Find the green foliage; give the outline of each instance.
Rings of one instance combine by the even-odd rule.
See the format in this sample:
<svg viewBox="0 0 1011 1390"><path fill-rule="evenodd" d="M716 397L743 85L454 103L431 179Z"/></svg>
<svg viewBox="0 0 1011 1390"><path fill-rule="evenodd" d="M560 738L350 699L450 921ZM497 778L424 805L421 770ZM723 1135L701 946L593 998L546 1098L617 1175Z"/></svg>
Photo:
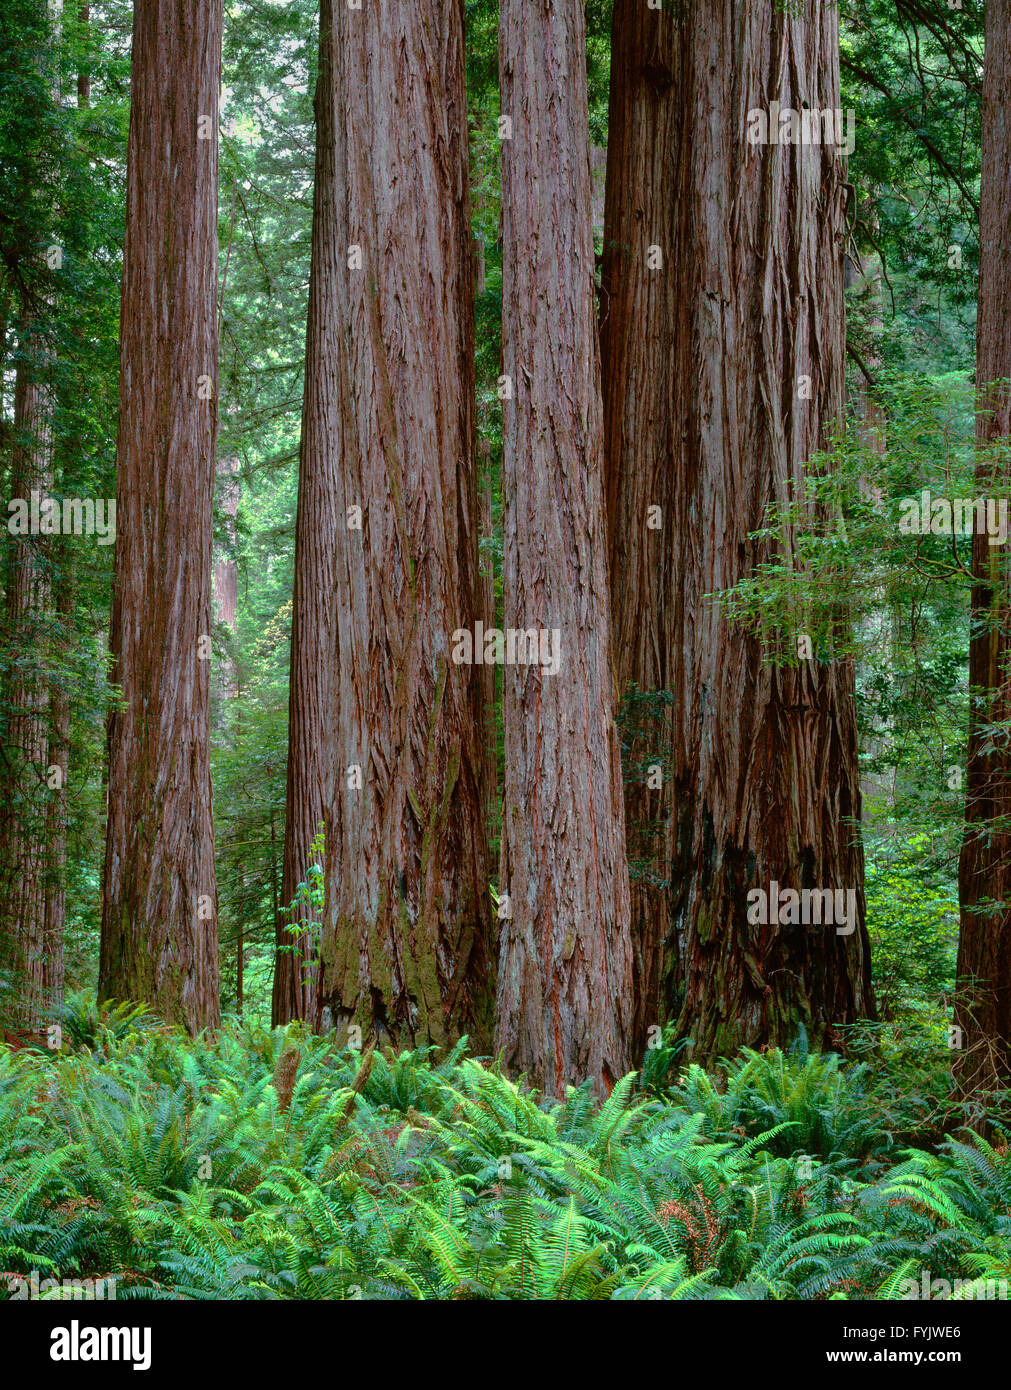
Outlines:
<svg viewBox="0 0 1011 1390"><path fill-rule="evenodd" d="M735 1059L726 1063L717 1079L694 1063L688 1067L669 1097L687 1113L701 1116L705 1134L715 1139L775 1135L768 1140L769 1152L780 1155L801 1154L845 1172L858 1168L874 1153L887 1150L888 1140L881 1132L869 1096L869 1070L861 1065L843 1067L838 1055L809 1053L803 1034L789 1054L776 1049L760 1053L747 1048Z"/></svg>
<svg viewBox="0 0 1011 1390"><path fill-rule="evenodd" d="M958 902L955 884L938 885L930 870L927 837L921 833L898 843L886 841L867 861L865 881L868 923L874 963L876 997L881 1014L890 1018L915 998L937 1001L954 986L958 923Z"/></svg>
<svg viewBox="0 0 1011 1390"><path fill-rule="evenodd" d="M901 1297L905 1278L1006 1278L1011 1255L1008 1152L977 1139L944 1142L935 1153L891 1151L878 1131L870 1069L805 1051L745 1053L713 1078L690 1066L669 1093L648 1093L629 1075L601 1105L582 1086L558 1101L542 1100L466 1054L464 1042L439 1061L431 1050L362 1056L294 1026L285 1031L232 1022L214 1039L190 1040L135 1009L98 1009L81 997L67 1003L62 1053L0 1050L0 1262L12 1274L117 1279L117 1298L648 1299ZM278 1056L287 1048L299 1059L290 1098L283 1110L273 1082ZM870 1152L884 1153L893 1165L868 1182L861 1170Z"/></svg>

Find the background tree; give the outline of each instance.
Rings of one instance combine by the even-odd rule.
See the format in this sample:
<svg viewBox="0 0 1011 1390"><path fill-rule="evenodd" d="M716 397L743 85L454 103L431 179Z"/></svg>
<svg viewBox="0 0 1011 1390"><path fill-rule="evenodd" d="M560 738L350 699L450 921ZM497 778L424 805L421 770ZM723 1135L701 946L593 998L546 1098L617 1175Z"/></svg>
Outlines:
<svg viewBox="0 0 1011 1390"><path fill-rule="evenodd" d="M72 13L56 23L53 7L13 3L6 11L0 61L7 76L0 101L0 204L0 329L11 391L0 393L3 496L28 501L35 492L37 518L43 497L90 494L91 451L100 435L109 350L81 333L83 324L103 321L100 306L109 282L105 260L108 206L101 155L108 149L107 130L88 130L81 106L65 99L75 68L85 61L81 30ZM8 531L8 508L4 508L2 575L5 593L0 650L0 1012L4 1022L35 1029L62 1004L68 828L74 829L76 861L87 794L76 787L73 807L68 800L69 767L81 750L82 710L96 712L88 601L106 566L94 539ZM91 373L91 399L84 403L73 387L85 360Z"/></svg>
<svg viewBox="0 0 1011 1390"><path fill-rule="evenodd" d="M50 720L49 690L44 664L31 659L11 664L4 694L5 732L0 787L3 808L0 814L0 917L3 973L8 992L3 1013L10 1025L36 1029L59 998L62 972L62 923L55 918L49 898L55 887L48 862ZM50 366L45 349L45 328L33 318L22 319L19 335L20 352L16 375L10 496L21 499L48 495L52 486L53 407ZM36 534L9 541L5 582L4 642L11 648L37 650L49 641L51 596L50 540Z"/></svg>

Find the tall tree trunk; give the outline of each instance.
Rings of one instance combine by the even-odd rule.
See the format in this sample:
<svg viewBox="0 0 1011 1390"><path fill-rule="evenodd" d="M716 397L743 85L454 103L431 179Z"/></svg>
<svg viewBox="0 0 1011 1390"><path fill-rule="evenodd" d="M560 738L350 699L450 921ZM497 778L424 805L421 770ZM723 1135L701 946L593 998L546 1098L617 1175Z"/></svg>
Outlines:
<svg viewBox="0 0 1011 1390"><path fill-rule="evenodd" d="M803 1023L814 1045L836 1042L835 1028L872 1010L864 890L852 664L807 658L794 667L764 664L758 642L729 623L710 596L732 586L774 552L748 536L764 526L768 503L785 504L842 408L844 336L843 266L845 162L840 146L748 142L750 110L839 108L837 11L815 0L796 18L776 6L740 8L717 0L649 28L659 16L623 11L617 103L623 110L612 167L629 151L632 217L612 213L613 232L608 271L608 386L612 552L620 607L629 615L618 665L626 681L671 691L670 939L677 944L681 1010L679 1025L699 1057L732 1052L743 1044L786 1043ZM749 922L748 893L755 888L772 897L774 883L788 890L853 891L853 921L829 925ZM668 928L658 908L640 975L654 989L656 941ZM663 532L649 533L644 507L660 506ZM639 77L629 78L629 61L625 43L636 47ZM646 257L645 242L659 247L664 267Z"/></svg>
<svg viewBox="0 0 1011 1390"><path fill-rule="evenodd" d="M496 693L497 673L495 664L485 664L480 669L482 726L481 735L484 751L484 819L490 840L498 838L501 811L498 781L498 747L496 721ZM489 547L480 553L478 615L487 629L496 626L496 601L494 551ZM478 440L478 452L483 471L479 503L481 540L494 537L493 497L490 470L490 446L486 440Z"/></svg>
<svg viewBox="0 0 1011 1390"><path fill-rule="evenodd" d="M667 949L671 928L668 895L672 720L665 694L673 687L678 590L673 558L681 421L673 412L672 381L683 345L679 337L679 293L670 259L684 166L678 162L680 82L674 68L684 49L676 41L673 11L649 9L641 0L615 0L612 27L610 98L600 311L604 425L614 658L619 695L626 701L624 719L626 820L631 881L634 1005L631 1031L634 1056L640 1057L650 1025L663 1022L673 1006L673 952Z"/></svg>
<svg viewBox="0 0 1011 1390"><path fill-rule="evenodd" d="M8 537L3 644L7 659L0 716L4 729L0 751L0 919L0 1019L11 1028L36 1030L62 993L62 926L54 933L50 899L52 866L47 852L46 833L50 823L52 794L48 787L50 731L49 683L43 668L49 641L47 616L51 605L51 544L41 535ZM52 485L52 395L46 381L46 355L38 322L26 319L19 333L10 496L30 502L33 491L46 497Z"/></svg>
<svg viewBox="0 0 1011 1390"><path fill-rule="evenodd" d="M217 124L221 44L221 0L138 0L134 7L131 116L121 322L121 365L116 547L111 647L123 701L109 722L109 792L99 993L102 998L146 999L168 1019L196 1030L219 1022L219 978L208 725L213 493L217 418Z"/></svg>
<svg viewBox="0 0 1011 1390"><path fill-rule="evenodd" d="M478 536L474 425L473 294L462 0L401 1L354 10L325 0L321 10L321 65L320 137L337 166L331 184L336 207L333 243L317 249L332 351L326 363L326 434L339 452L334 599L330 631L335 780L327 821L322 995L338 1026L351 1021L400 1042L445 1042L467 1032L481 1048L490 1038L490 903L483 805L479 670L454 661L454 632L474 627L478 598Z"/></svg>
<svg viewBox="0 0 1011 1390"><path fill-rule="evenodd" d="M58 667L68 659L73 639L75 586L73 563L68 542L64 541L55 548L56 561L53 578L53 609L55 629L52 647L55 659L48 692L49 713L47 767L47 817L45 831L47 854L45 885L46 918L43 975L44 994L52 1009L63 1003L64 991L65 958L64 941L66 901L66 863L68 815L67 788L70 775L71 729L71 697L65 674Z"/></svg>
<svg viewBox="0 0 1011 1390"><path fill-rule="evenodd" d="M620 752L615 723L602 474L602 411L595 297L583 4L571 0L544 7L504 0L500 16L501 111L512 120L512 137L503 141L503 363L514 394L503 402L504 604L506 626L559 634L560 665L556 675L542 665L505 664L504 673L505 773L501 893L508 895L510 915L502 920L495 1044L511 1068L524 1070L534 1084L558 1095L567 1083L589 1079L604 1092L630 1068L632 961Z"/></svg>
<svg viewBox="0 0 1011 1390"><path fill-rule="evenodd" d="M281 908L275 922L276 948L271 1019L276 1026L299 1018L318 1025L320 925L307 895L298 895L319 855L318 839L332 795L335 734L329 698L332 654L331 628L337 539L338 476L341 465L341 378L338 363L345 323L339 316L338 278L347 275L347 240L337 204L345 183L346 153L339 145L333 91L332 19L321 10L320 65L315 97L316 147L312 244L296 529L289 691L288 752Z"/></svg>
<svg viewBox="0 0 1011 1390"><path fill-rule="evenodd" d="M973 586L969 682L972 693L965 830L959 868L961 923L957 970L960 985L954 1018L962 1033L955 1069L958 1091L965 1097L1008 1086L1011 1073L1011 757L1006 738L994 737L990 726L1011 721L1011 583L1007 545L991 545L985 533L973 536ZM1011 235L1011 133L1007 97L1011 71L1011 4L1006 0L990 0L986 8L980 223L980 271L977 326L977 383L980 399L976 430L978 448L977 487L981 496L1006 494L1008 474L1008 438L1011 433Z"/></svg>

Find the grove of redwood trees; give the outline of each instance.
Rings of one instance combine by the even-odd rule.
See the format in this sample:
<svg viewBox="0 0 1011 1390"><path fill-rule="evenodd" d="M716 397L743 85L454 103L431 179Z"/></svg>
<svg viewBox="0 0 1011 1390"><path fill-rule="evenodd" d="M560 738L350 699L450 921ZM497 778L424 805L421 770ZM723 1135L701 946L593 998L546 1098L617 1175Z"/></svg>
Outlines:
<svg viewBox="0 0 1011 1390"><path fill-rule="evenodd" d="M138 1001L197 1035L269 994L272 1024L332 1033L340 1046L469 1047L550 1097L584 1083L602 1097L655 1051L709 1063L750 1047L845 1048L852 1030L879 1023L870 942L901 836L891 824L909 791L896 754L890 806L868 808L860 787L881 727L855 609L901 611L896 572L965 584L960 618L916 594L918 621L950 624L940 667L972 698L936 735L968 780L957 822L959 914L953 1104L1011 1083L1011 849L1008 541L978 531L941 564L928 542L876 579L872 604L841 580L825 623L820 579L871 526L862 508L810 488L852 467L846 352L860 363L864 405L883 423L874 468L893 468L891 505L924 482L901 448L903 409L889 413L888 344L857 352L844 272L861 281L858 223L867 215L882 282L895 238L880 147L855 171L843 136L847 82L886 98L901 59L868 59L857 23L828 0L614 0L609 29L581 0L319 0L318 35L297 15L226 12L221 0L134 0L131 5L47 5L34 17L17 1L36 136L0 103L25 157L0 160L1 463L11 499L116 479L112 575L65 538L8 531L0 572L0 1023L37 1033L61 1011L65 962L79 976L92 891L99 1002ZM882 24L954 54L943 82L980 90L979 287L972 300L978 398L970 453L981 498L1008 492L1011 145L1007 125L1011 0L987 0L985 35L928 2ZM930 255L970 258L976 175L955 172L922 110L875 108L868 143L891 121L925 161L893 201L926 206L939 177L962 211L930 228ZM243 501L227 522L236 601L228 622L235 682L210 679L223 639L212 613L216 476L223 460L243 473ZM66 209L104 168L123 190L103 211L117 244L42 273ZM103 341L114 344L119 412L68 408L68 385ZM955 391L957 351L923 328L920 298L904 309L910 359L931 361L930 391ZM112 265L119 305L73 317L67 298ZM776 915L784 894L852 905L846 921ZM891 672L881 706L907 714L925 687ZM929 254L911 232L897 293L905 294ZM295 111L287 172L272 118ZM75 135L57 160L43 131L48 119ZM607 144L602 234L593 171ZM890 565L896 527L879 518Z"/></svg>

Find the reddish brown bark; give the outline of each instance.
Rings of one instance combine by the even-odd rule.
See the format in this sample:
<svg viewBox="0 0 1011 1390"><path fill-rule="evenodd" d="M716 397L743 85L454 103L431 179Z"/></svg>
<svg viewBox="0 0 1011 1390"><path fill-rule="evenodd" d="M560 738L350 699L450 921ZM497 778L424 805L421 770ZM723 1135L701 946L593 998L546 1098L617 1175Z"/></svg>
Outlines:
<svg viewBox="0 0 1011 1390"><path fill-rule="evenodd" d="M504 584L506 628L559 631L561 660L557 675L531 664L504 666L505 774L501 892L508 895L511 915L502 921L495 1042L509 1065L552 1093L587 1078L604 1091L630 1068L631 952L620 755L614 716L602 475L602 414L595 300L583 5L574 0L543 7L505 0L500 13L501 112L512 120L512 137L503 141L503 372L511 378L512 398L503 401Z"/></svg>
<svg viewBox="0 0 1011 1390"><path fill-rule="evenodd" d="M346 274L347 242L342 248L338 201L345 182L345 152L338 148L330 11L321 14L321 39L315 104L316 144L312 247L300 457L289 688L289 729L281 909L277 922L272 1018L276 1025L300 1018L318 1023L320 926L305 892L298 894L319 854L313 849L331 799L334 728L329 699L332 656L331 629L337 535L338 473L341 465L340 380L337 364L345 325L340 316L338 277Z"/></svg>
<svg viewBox="0 0 1011 1390"><path fill-rule="evenodd" d="M63 925L53 864L46 844L54 796L48 785L51 735L50 690L45 668L49 643L48 616L52 597L51 582L52 542L43 535L7 536L3 646L10 660L3 683L2 736L0 783L0 1021L11 1028L38 1029L48 1013L62 998ZM52 395L47 384L47 357L38 323L26 320L19 334L20 355L16 375L10 497L29 501L33 490L46 497L52 485Z"/></svg>
<svg viewBox="0 0 1011 1390"><path fill-rule="evenodd" d="M490 1034L490 906L483 806L479 669L452 661L454 631L473 628L477 604L477 519L473 410L473 301L462 7L460 0L401 2L357 9L323 3L320 46L333 80L319 94L336 135L334 242L323 249L332 287L335 347L325 369L335 378L326 421L339 461L336 513L334 605L330 633L335 782L328 812L323 943L323 997L339 1026L350 1021L398 1042L447 1041L465 1032L485 1046ZM361 507L362 530L348 526L348 508Z"/></svg>
<svg viewBox="0 0 1011 1390"><path fill-rule="evenodd" d="M973 535L973 587L969 682L972 693L965 830L959 868L961 923L957 968L959 986L954 1019L962 1031L955 1071L960 1094L977 1096L1007 1086L1011 1068L1011 762L1004 737L994 737L988 727L1011 720L1011 586L1007 545L990 545L986 533ZM976 436L978 448L977 485L981 496L1006 494L1011 426L1011 356L1011 129L1007 114L1008 83L1011 79L1011 4L1006 0L991 0L986 9L980 222L980 268L977 327L977 383L980 399Z"/></svg>
<svg viewBox="0 0 1011 1390"><path fill-rule="evenodd" d="M671 380L678 354L678 296L671 257L671 232L685 191L679 182L686 170L676 157L681 144L678 64L684 48L676 42L672 10L651 10L640 0L616 0L613 14L607 164L600 319L613 642L618 694L626 701L623 725L626 818L631 884L634 1012L631 1030L635 1057L641 1057L650 1025L663 1022L672 1008L674 984L668 892L672 717L663 695L673 684L678 593L673 550L681 424L671 407Z"/></svg>
<svg viewBox="0 0 1011 1390"><path fill-rule="evenodd" d="M612 199L606 279L612 558L617 600L626 615L618 661L623 680L671 691L670 956L676 950L681 999L680 1026L700 1056L734 1052L742 1044L789 1042L802 1022L815 1045L836 1041L832 1029L872 1010L863 887L853 670L847 662L808 659L793 668L763 663L759 646L708 597L737 583L772 551L748 537L764 525L770 502L785 503L842 407L844 334L843 267L845 161L839 145L750 144L747 117L754 108L839 108L837 11L814 0L796 17L775 6L739 8L721 0L673 19L623 6L619 15L617 125L614 169L631 142L638 148ZM752 924L747 919L748 891L785 888L854 891L857 910L853 933L840 936L833 925ZM668 930L661 905L647 920L639 978L655 989L657 942ZM648 533L643 508L661 506L664 531ZM668 809L635 790L640 816ZM664 271L648 269L647 244L660 247Z"/></svg>
<svg viewBox="0 0 1011 1390"><path fill-rule="evenodd" d="M65 674L58 669L50 677L48 696L49 703L45 843L46 847L45 900L46 905L45 944L43 967L43 993L49 1011L56 1009L64 999L65 961L66 866L68 811L68 785L71 774L71 700ZM54 666L66 658L72 643L74 603L74 570L68 546L65 542L55 549L55 570L53 586L55 632L53 640Z"/></svg>
<svg viewBox="0 0 1011 1390"><path fill-rule="evenodd" d="M117 500L117 537L111 635L113 678L122 688L122 705L111 717L109 735L109 796L99 990L101 998L145 999L168 1019L196 1030L219 1022L216 896L208 738L209 648L211 621L212 516L217 418L217 127L221 42L221 0L137 0L134 11L131 109L121 322L121 371Z"/></svg>

